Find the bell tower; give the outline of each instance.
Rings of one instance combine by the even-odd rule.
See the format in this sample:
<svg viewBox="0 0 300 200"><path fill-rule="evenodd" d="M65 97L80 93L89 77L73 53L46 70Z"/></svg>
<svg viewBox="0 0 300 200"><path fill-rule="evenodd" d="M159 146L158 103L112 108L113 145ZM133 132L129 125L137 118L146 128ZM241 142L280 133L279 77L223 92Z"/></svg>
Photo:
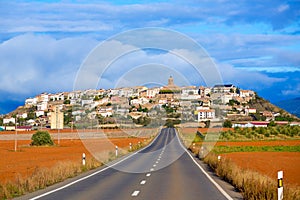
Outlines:
<svg viewBox="0 0 300 200"><path fill-rule="evenodd" d="M170 76L170 78L168 80L168 86L174 86L174 81L172 76Z"/></svg>

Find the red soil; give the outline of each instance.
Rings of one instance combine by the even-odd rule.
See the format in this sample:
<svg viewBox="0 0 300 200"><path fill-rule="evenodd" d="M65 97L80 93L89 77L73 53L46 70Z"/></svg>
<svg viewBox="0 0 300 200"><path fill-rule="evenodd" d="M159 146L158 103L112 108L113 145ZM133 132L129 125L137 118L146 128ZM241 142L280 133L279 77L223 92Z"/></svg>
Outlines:
<svg viewBox="0 0 300 200"><path fill-rule="evenodd" d="M234 162L240 167L253 170L270 177L275 180L277 180L277 171L283 170L284 175L283 180L285 184L294 185L300 186L300 152L238 152L240 153L235 153L225 154L221 156L231 159Z"/></svg>
<svg viewBox="0 0 300 200"><path fill-rule="evenodd" d="M81 163L82 152L86 154L86 159L90 159L91 155L87 149L86 149L81 140L76 139L76 140L60 140L60 146L44 147L30 147L29 145L31 141L18 141L18 151L14 153L14 141L0 141L0 182L5 182L9 180L14 180L18 174L24 177L29 176L37 168L51 167L62 161L68 161ZM105 138L100 145L98 145L97 150L102 150L104 151L108 149L108 146L113 147L116 145L121 148L128 148L129 143L136 144L140 141L142 142L145 139L141 138L117 138L113 139L110 139L111 144ZM96 143L99 144L100 140Z"/></svg>

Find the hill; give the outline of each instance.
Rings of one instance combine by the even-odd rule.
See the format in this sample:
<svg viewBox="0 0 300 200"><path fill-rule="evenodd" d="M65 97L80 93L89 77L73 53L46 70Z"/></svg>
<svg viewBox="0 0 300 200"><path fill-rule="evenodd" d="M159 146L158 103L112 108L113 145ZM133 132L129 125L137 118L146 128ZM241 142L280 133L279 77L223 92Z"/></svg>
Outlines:
<svg viewBox="0 0 300 200"><path fill-rule="evenodd" d="M283 106L281 106L277 104L275 105L271 103L267 100L261 97L256 94L256 98L255 99L250 101L249 104L250 107L255 108L258 112L267 111L273 112L276 113L280 113L280 116L283 117L292 119L297 121L299 120L299 116L298 116L294 113L287 109ZM298 110L299 112L300 99L299 97L298 102ZM283 105L291 104L291 102L289 103L282 103L282 105ZM296 110L295 108L294 110Z"/></svg>
<svg viewBox="0 0 300 200"><path fill-rule="evenodd" d="M281 108L289 112L294 115L296 115L299 119L300 117L300 97L298 97L298 98L286 100L278 102L275 103L275 105L279 106Z"/></svg>

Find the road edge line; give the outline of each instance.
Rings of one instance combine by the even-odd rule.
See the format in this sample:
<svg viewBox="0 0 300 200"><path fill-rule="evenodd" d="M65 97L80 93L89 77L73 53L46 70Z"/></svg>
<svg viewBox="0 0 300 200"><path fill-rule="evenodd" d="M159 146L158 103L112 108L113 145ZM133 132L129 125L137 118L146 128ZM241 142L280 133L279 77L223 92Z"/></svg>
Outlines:
<svg viewBox="0 0 300 200"><path fill-rule="evenodd" d="M216 182L211 177L201 166L190 153L183 145L180 140L176 129L174 129L176 133L177 139L179 142L181 146L189 156L192 160L205 175L215 186L228 200L233 200L233 199L220 185Z"/></svg>
<svg viewBox="0 0 300 200"><path fill-rule="evenodd" d="M66 188L77 183L89 178L102 172L124 161L135 155L141 151L147 148L153 144L156 139L157 139L160 134L161 136L161 130L160 130L158 135L153 139L151 143L141 149L126 157L113 164L106 167L100 170L88 175L65 185L58 188L54 189L42 194L32 198L29 199L31 200L35 200L48 195Z"/></svg>

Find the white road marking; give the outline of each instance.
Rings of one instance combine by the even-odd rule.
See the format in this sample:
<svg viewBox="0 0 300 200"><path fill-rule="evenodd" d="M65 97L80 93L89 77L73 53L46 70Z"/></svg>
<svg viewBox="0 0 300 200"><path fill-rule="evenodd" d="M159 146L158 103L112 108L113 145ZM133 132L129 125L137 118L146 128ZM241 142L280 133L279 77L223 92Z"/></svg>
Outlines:
<svg viewBox="0 0 300 200"><path fill-rule="evenodd" d="M137 154L141 151L152 145L161 134L161 131L152 142L148 145L141 149L126 157L105 168L101 169L100 170L93 173L82 178L76 180L68 184L50 191L37 196L30 199L31 200L35 200L48 195L55 192L59 191L72 185L89 178L108 169L130 158Z"/></svg>
<svg viewBox="0 0 300 200"><path fill-rule="evenodd" d="M155 163L153 166L154 167L156 167Z"/></svg>
<svg viewBox="0 0 300 200"><path fill-rule="evenodd" d="M144 185L146 182L146 180L143 180L139 183L142 185Z"/></svg>
<svg viewBox="0 0 300 200"><path fill-rule="evenodd" d="M137 190L135 191L130 195L133 196L139 196L137 195L141 192Z"/></svg>
<svg viewBox="0 0 300 200"><path fill-rule="evenodd" d="M223 189L219 184L214 181L206 171L202 168L200 164L196 162L194 158L183 145L179 139L179 137L177 132L175 129L176 135L178 137L176 137L180 145L190 157L192 160L205 175L216 187L228 200L233 200L233 198L224 190Z"/></svg>
<svg viewBox="0 0 300 200"><path fill-rule="evenodd" d="M156 161L156 165L157 164L160 162Z"/></svg>
<svg viewBox="0 0 300 200"><path fill-rule="evenodd" d="M151 168L150 171L154 171L154 168Z"/></svg>
<svg viewBox="0 0 300 200"><path fill-rule="evenodd" d="M151 176L151 173L149 173L145 175L148 177Z"/></svg>

